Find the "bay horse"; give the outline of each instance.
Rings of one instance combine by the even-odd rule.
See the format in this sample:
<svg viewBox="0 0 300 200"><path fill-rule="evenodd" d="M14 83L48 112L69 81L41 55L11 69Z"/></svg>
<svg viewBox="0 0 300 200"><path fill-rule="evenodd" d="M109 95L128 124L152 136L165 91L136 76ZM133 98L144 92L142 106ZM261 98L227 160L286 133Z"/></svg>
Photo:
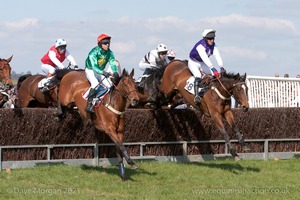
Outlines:
<svg viewBox="0 0 300 200"><path fill-rule="evenodd" d="M14 56L12 56L7 59L4 59L0 58L0 79L1 83L4 87L3 88L3 92L8 92L6 91L10 89L13 87L13 83L11 79L11 71L12 69L9 63L10 63L13 57ZM4 94L0 93L0 108L2 108L4 104L8 101L8 96Z"/></svg>
<svg viewBox="0 0 300 200"><path fill-rule="evenodd" d="M4 85L4 89L7 90L11 88L12 88L13 84L12 80L11 79L11 71L12 69L9 63L11 62L13 56L12 56L7 59L1 59L0 57L0 80L3 85Z"/></svg>
<svg viewBox="0 0 300 200"><path fill-rule="evenodd" d="M59 86L58 99L59 104L58 109L58 116L64 116L66 111L76 105L82 117L86 119L98 130L105 132L115 144L117 152L117 156L119 163L120 177L125 181L125 171L123 161L123 156L132 169L137 169L138 167L129 156L125 147L123 144L123 135L125 119L123 115L126 107L128 99L133 107L139 100L134 79L133 80L134 70L132 70L130 74L124 69L123 70L119 82L114 84L114 85L110 90L103 98L99 105L95 107L95 114L90 114L85 111L87 101L83 98L83 94L89 89L90 85L83 70L66 72L61 74L58 70L52 81L60 80Z"/></svg>
<svg viewBox="0 0 300 200"><path fill-rule="evenodd" d="M16 107L20 108L33 107L42 107L47 108L51 106L56 107L57 105L57 88L55 88L49 91L49 93L43 94L41 90L38 88L38 84L41 80L45 78L46 76L38 74L33 75L29 74L26 74L21 76L18 80L17 85L17 92L18 90Z"/></svg>
<svg viewBox="0 0 300 200"><path fill-rule="evenodd" d="M225 141L230 153L235 160L239 160L239 157L232 145L224 124L222 120L225 119L232 129L236 136L239 142L242 146L243 150L250 150L246 144L235 122L231 107L231 96L233 96L240 105L247 111L249 107L249 104L247 98L247 87L245 83L246 75L242 76L238 74L222 74L221 78L212 79L205 94L202 98L200 105L196 105L194 101L194 94L189 93L185 88L187 81L192 75L186 62L178 61L174 61L167 65L161 81L160 88L160 92L162 92L167 100L172 99L176 91L179 92L186 102L212 119L218 129L224 136Z"/></svg>

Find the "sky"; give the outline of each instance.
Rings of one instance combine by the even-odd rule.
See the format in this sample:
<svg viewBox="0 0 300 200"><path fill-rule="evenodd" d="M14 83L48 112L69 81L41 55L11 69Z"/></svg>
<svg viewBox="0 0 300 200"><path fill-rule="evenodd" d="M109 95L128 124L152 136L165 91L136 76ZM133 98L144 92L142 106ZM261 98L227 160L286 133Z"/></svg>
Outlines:
<svg viewBox="0 0 300 200"><path fill-rule="evenodd" d="M43 74L41 67L41 58L55 42L56 38L64 38L68 44L68 50L74 57L80 68L84 68L84 62L90 50L97 45L97 38L102 32L112 36L110 47L116 58L127 71L135 70L135 77L141 76L143 72L138 68L138 63L146 53L155 48L158 44L163 43L175 51L177 59L187 59L190 51L196 42L202 39L202 33L204 29L211 28L216 30L215 42L219 49L227 72L237 73L258 76L273 76L278 72L282 77L286 73L293 77L300 73L300 0L294 0L212 0L208 1L194 0L166 0L162 1L154 0L149 1L135 0L126 1L122 0L112 0L108 1L98 0L81 1L61 0L42 1L38 0L29 0L23 1L15 0L5 1L1 0L0 25L0 58L7 58L13 55L11 66L14 71L18 73L27 72ZM219 69L213 56L211 60L216 68Z"/></svg>

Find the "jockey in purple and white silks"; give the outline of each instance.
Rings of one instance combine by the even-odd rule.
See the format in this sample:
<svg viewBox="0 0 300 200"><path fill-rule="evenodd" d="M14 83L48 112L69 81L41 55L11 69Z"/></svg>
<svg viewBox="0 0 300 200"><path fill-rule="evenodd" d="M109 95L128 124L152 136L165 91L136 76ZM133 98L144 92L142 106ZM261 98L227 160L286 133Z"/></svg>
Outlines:
<svg viewBox="0 0 300 200"><path fill-rule="evenodd" d="M223 66L223 62L218 48L215 43L215 33L216 31L212 29L205 29L202 34L203 39L202 39L196 43L190 52L189 56L188 65L189 69L195 78L194 84L195 98L194 100L196 104L200 104L201 100L200 96L198 95L198 91L200 84L202 80L202 72L205 74L211 73L213 76L220 77L219 73L213 65L209 58L210 56L214 55L218 65L219 65L221 74L222 73L226 71L225 70Z"/></svg>

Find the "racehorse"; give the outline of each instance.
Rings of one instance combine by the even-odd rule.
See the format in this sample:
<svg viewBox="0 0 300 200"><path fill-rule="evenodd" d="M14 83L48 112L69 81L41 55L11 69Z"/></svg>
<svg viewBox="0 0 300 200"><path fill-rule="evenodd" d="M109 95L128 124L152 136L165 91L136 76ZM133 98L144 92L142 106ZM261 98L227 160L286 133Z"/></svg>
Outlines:
<svg viewBox="0 0 300 200"><path fill-rule="evenodd" d="M132 169L137 169L138 167L129 156L126 149L123 144L123 135L125 119L123 115L128 99L133 107L139 100L134 79L133 80L134 70L132 70L130 74L123 68L122 74L118 83L114 83L114 85L110 90L103 98L98 105L95 105L95 114L90 114L85 111L87 101L83 98L83 94L87 91L90 86L90 84L86 78L84 71L72 71L61 74L58 70L52 81L60 80L59 87L58 98L59 102L58 111L59 116L64 116L66 111L76 105L82 117L88 120L97 129L106 133L116 145L118 159L119 163L120 177L125 181L125 171L123 161L123 156Z"/></svg>
<svg viewBox="0 0 300 200"><path fill-rule="evenodd" d="M1 59L0 57L0 80L4 87L2 92L7 93L5 92L13 87L13 85L12 81L10 77L11 77L11 69L12 71L10 64L9 64L12 59L13 56L12 56L7 59ZM8 96L4 94L0 93L0 109L8 100Z"/></svg>
<svg viewBox="0 0 300 200"><path fill-rule="evenodd" d="M17 102L16 107L22 108L29 107L43 107L47 108L51 106L56 106L57 102L57 88L55 88L49 91L49 93L43 94L41 90L38 88L38 84L41 80L45 78L45 76L43 75L38 74L34 75L28 74L26 74L21 76L18 80L17 85L17 92L18 90L17 98Z"/></svg>
<svg viewBox="0 0 300 200"><path fill-rule="evenodd" d="M3 89L7 90L10 89L13 85L11 78L11 69L12 71L10 64L9 64L11 61L13 56L12 56L7 59L1 59L0 57L0 79L1 83L6 87Z"/></svg>
<svg viewBox="0 0 300 200"><path fill-rule="evenodd" d="M250 150L246 144L236 125L231 108L231 96L233 96L239 104L241 104L245 111L250 107L247 98L247 87L245 83L246 75L242 76L238 74L222 74L221 78L212 79L205 94L202 98L200 105L196 105L194 101L194 94L189 93L185 88L187 80L193 75L190 72L186 62L178 61L172 61L166 68L161 81L160 90L168 100L172 98L177 90L188 104L199 110L204 114L212 119L219 130L224 136L225 141L231 154L235 160L239 160L239 157L231 143L223 122L222 123L223 117L231 127L243 148L243 150Z"/></svg>

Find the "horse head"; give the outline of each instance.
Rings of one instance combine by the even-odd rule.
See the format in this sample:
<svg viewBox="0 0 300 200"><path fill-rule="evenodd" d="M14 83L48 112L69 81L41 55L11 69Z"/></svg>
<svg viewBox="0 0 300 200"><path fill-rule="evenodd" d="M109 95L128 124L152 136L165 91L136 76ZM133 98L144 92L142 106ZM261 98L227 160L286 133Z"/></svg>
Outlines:
<svg viewBox="0 0 300 200"><path fill-rule="evenodd" d="M116 87L116 88L120 93L121 95L130 101L131 106L135 107L138 103L139 99L134 78L133 79L134 73L134 68L129 75L128 73L124 68L122 72L121 78L118 83Z"/></svg>
<svg viewBox="0 0 300 200"><path fill-rule="evenodd" d="M13 84L11 78L11 67L9 63L12 59L13 56L12 56L7 59L1 59L0 57L0 80L4 85L6 90L10 89L11 87L12 89Z"/></svg>
<svg viewBox="0 0 300 200"><path fill-rule="evenodd" d="M248 111L249 107L248 96L247 97L248 92L248 88L246 84L245 85L246 77L246 73L242 76L239 75L241 74L237 74L237 75L234 80L236 81L233 84L233 96L238 103L243 107L244 111Z"/></svg>

